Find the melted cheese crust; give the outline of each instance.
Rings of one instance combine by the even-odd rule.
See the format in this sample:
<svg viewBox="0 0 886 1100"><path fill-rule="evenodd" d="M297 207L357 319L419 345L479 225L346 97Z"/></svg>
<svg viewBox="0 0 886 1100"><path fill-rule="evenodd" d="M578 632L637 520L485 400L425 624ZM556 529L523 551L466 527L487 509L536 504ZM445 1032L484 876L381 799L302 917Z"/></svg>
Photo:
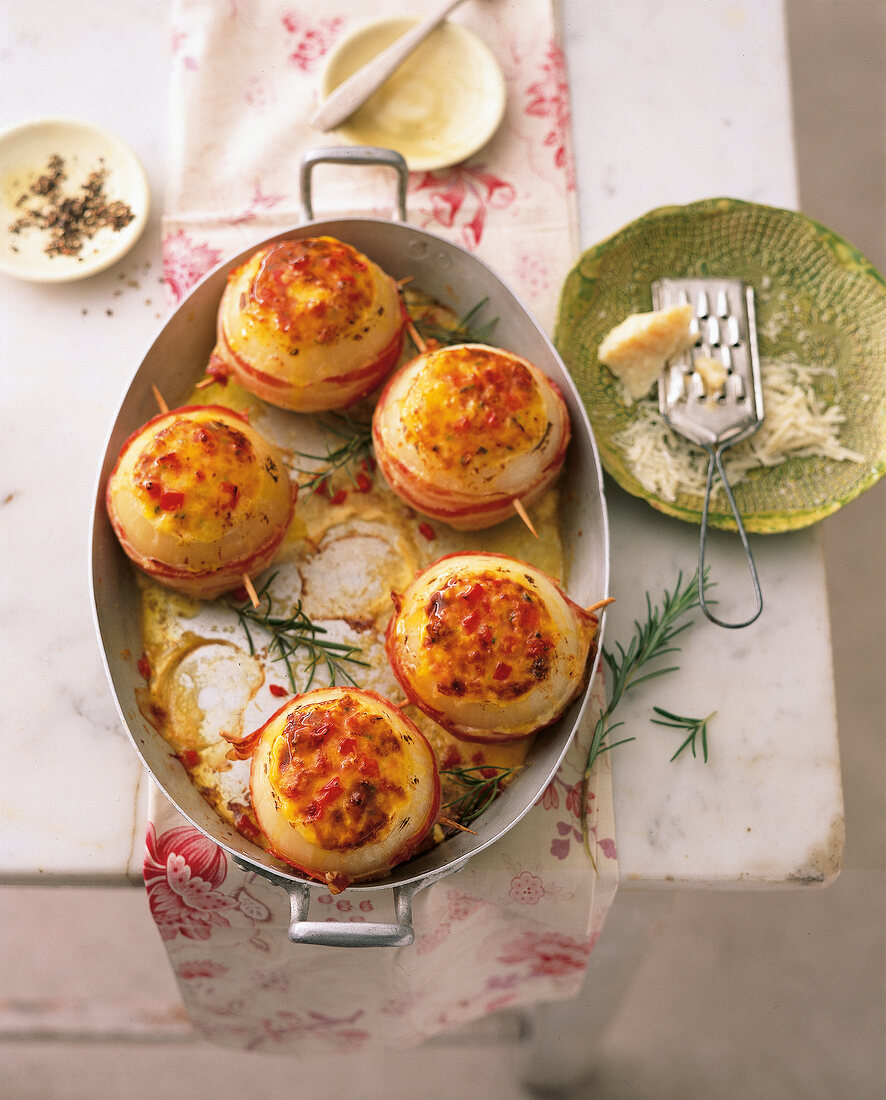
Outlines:
<svg viewBox="0 0 886 1100"><path fill-rule="evenodd" d="M437 689L444 695L486 697L501 700L518 697L544 681L551 674L551 655L557 644L558 633L556 625L530 577L521 581L496 569L473 571L467 583L461 576L451 576L432 593L424 609L426 619L422 644L421 660L429 676L436 678Z"/></svg>
<svg viewBox="0 0 886 1100"><path fill-rule="evenodd" d="M106 487L106 502L109 518L125 552L140 568L168 586L198 597L211 598L240 584L243 572L258 572L267 566L283 537L292 515L295 494L279 453L238 414L220 406L194 406L177 409L153 418L126 441Z"/></svg>
<svg viewBox="0 0 886 1100"><path fill-rule="evenodd" d="M511 353L482 345L456 345L425 353L404 366L388 382L378 402L373 419L373 438L377 460L392 489L418 511L463 530L487 528L512 516L515 498L528 506L552 484L562 469L570 436L569 412L557 387L531 363Z"/></svg>
<svg viewBox="0 0 886 1100"><path fill-rule="evenodd" d="M345 407L373 391L394 366L402 349L405 313L395 282L367 257L354 248L329 236L279 241L255 253L246 263L231 272L219 309L217 343L213 356L214 369L233 375L243 387L272 404L306 413Z"/></svg>
<svg viewBox="0 0 886 1100"><path fill-rule="evenodd" d="M390 703L374 693L359 689L331 688L306 693L291 700L257 732L251 768L251 796L259 825L276 855L309 874L342 888L347 882L385 875L393 865L407 858L431 828L439 808L439 777L432 748L417 727Z"/></svg>
<svg viewBox="0 0 886 1100"><path fill-rule="evenodd" d="M496 554L471 553L446 556L418 575L403 595L395 597L396 613L388 627L386 646L393 670L409 699L459 739L492 742L522 739L555 721L585 685L597 620L564 595L552 579L528 564Z"/></svg>
<svg viewBox="0 0 886 1100"><path fill-rule="evenodd" d="M421 455L423 460L449 476L456 470L468 481L480 480L513 457L534 451L543 441L548 425L541 390L528 365L493 348L461 346L443 348L426 356L420 371L414 374L401 402L400 411L405 441Z"/></svg>

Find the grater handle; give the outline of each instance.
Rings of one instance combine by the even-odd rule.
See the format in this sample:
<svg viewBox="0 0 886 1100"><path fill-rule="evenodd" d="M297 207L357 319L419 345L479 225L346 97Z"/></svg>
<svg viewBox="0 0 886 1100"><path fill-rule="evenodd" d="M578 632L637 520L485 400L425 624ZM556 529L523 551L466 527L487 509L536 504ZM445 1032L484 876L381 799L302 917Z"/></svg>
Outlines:
<svg viewBox="0 0 886 1100"><path fill-rule="evenodd" d="M709 457L706 486L703 505L699 546L698 569L698 586L699 604L706 617L716 625L730 629L738 629L752 624L762 612L763 604L761 589L753 556L737 505L726 475L722 460L723 445L713 447L702 444ZM752 616L744 621L735 623L726 622L716 617L708 606L705 595L705 560L709 505L715 467L718 472L730 504L745 553L755 592L756 607Z"/></svg>

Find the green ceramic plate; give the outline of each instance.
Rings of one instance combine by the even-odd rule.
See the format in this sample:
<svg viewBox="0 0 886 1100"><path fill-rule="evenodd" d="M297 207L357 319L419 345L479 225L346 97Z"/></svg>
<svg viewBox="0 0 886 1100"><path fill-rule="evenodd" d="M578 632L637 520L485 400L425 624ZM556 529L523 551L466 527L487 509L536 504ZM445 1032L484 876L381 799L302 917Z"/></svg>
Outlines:
<svg viewBox="0 0 886 1100"><path fill-rule="evenodd" d="M834 369L815 375L814 390L824 404L838 404L846 419L839 429L840 444L864 457L863 463L812 457L792 457L777 466L753 469L734 491L747 530L761 534L801 528L830 515L877 482L886 469L886 281L859 252L833 232L798 213L725 198L656 209L585 253L570 273L562 290L555 342L588 408L605 469L620 486L663 512L690 522L701 522L702 496L679 492L673 502L645 489L630 470L618 438L638 415L638 407L624 404L619 383L597 359L597 349L604 335L629 314L652 309L650 284L660 276L739 276L755 289L761 359L784 360ZM735 529L723 496L712 500L711 526Z"/></svg>

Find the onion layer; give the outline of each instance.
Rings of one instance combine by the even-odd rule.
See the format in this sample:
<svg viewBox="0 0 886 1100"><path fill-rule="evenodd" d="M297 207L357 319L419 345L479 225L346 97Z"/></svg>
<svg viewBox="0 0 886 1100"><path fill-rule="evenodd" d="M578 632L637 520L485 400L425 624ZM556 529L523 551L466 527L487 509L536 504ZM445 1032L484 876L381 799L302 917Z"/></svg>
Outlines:
<svg viewBox="0 0 886 1100"><path fill-rule="evenodd" d="M489 743L519 740L554 722L585 687L597 620L565 595L554 580L539 570L515 559L491 553L463 553L446 556L419 573L403 594L394 596L396 611L387 629L386 648L393 670L409 699L459 739Z"/></svg>

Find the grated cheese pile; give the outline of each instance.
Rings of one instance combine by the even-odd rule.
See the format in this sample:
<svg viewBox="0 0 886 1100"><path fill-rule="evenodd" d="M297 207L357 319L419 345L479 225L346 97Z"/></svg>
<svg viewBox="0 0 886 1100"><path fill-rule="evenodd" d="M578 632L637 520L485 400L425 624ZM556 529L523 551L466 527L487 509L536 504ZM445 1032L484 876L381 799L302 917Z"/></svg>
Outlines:
<svg viewBox="0 0 886 1100"><path fill-rule="evenodd" d="M814 391L813 382L816 375L835 373L831 368L811 366L780 360L762 360L761 365L765 419L758 431L746 441L724 451L723 460L731 486L740 483L751 469L778 465L790 457L821 456L837 461L866 462L865 456L844 447L839 440L839 427L846 420L837 404L827 406ZM706 482L707 454L665 426L654 399L648 398L636 403L636 419L613 440L624 454L629 467L644 489L668 501L674 501L678 493L703 495ZM724 492L717 478L714 493Z"/></svg>

